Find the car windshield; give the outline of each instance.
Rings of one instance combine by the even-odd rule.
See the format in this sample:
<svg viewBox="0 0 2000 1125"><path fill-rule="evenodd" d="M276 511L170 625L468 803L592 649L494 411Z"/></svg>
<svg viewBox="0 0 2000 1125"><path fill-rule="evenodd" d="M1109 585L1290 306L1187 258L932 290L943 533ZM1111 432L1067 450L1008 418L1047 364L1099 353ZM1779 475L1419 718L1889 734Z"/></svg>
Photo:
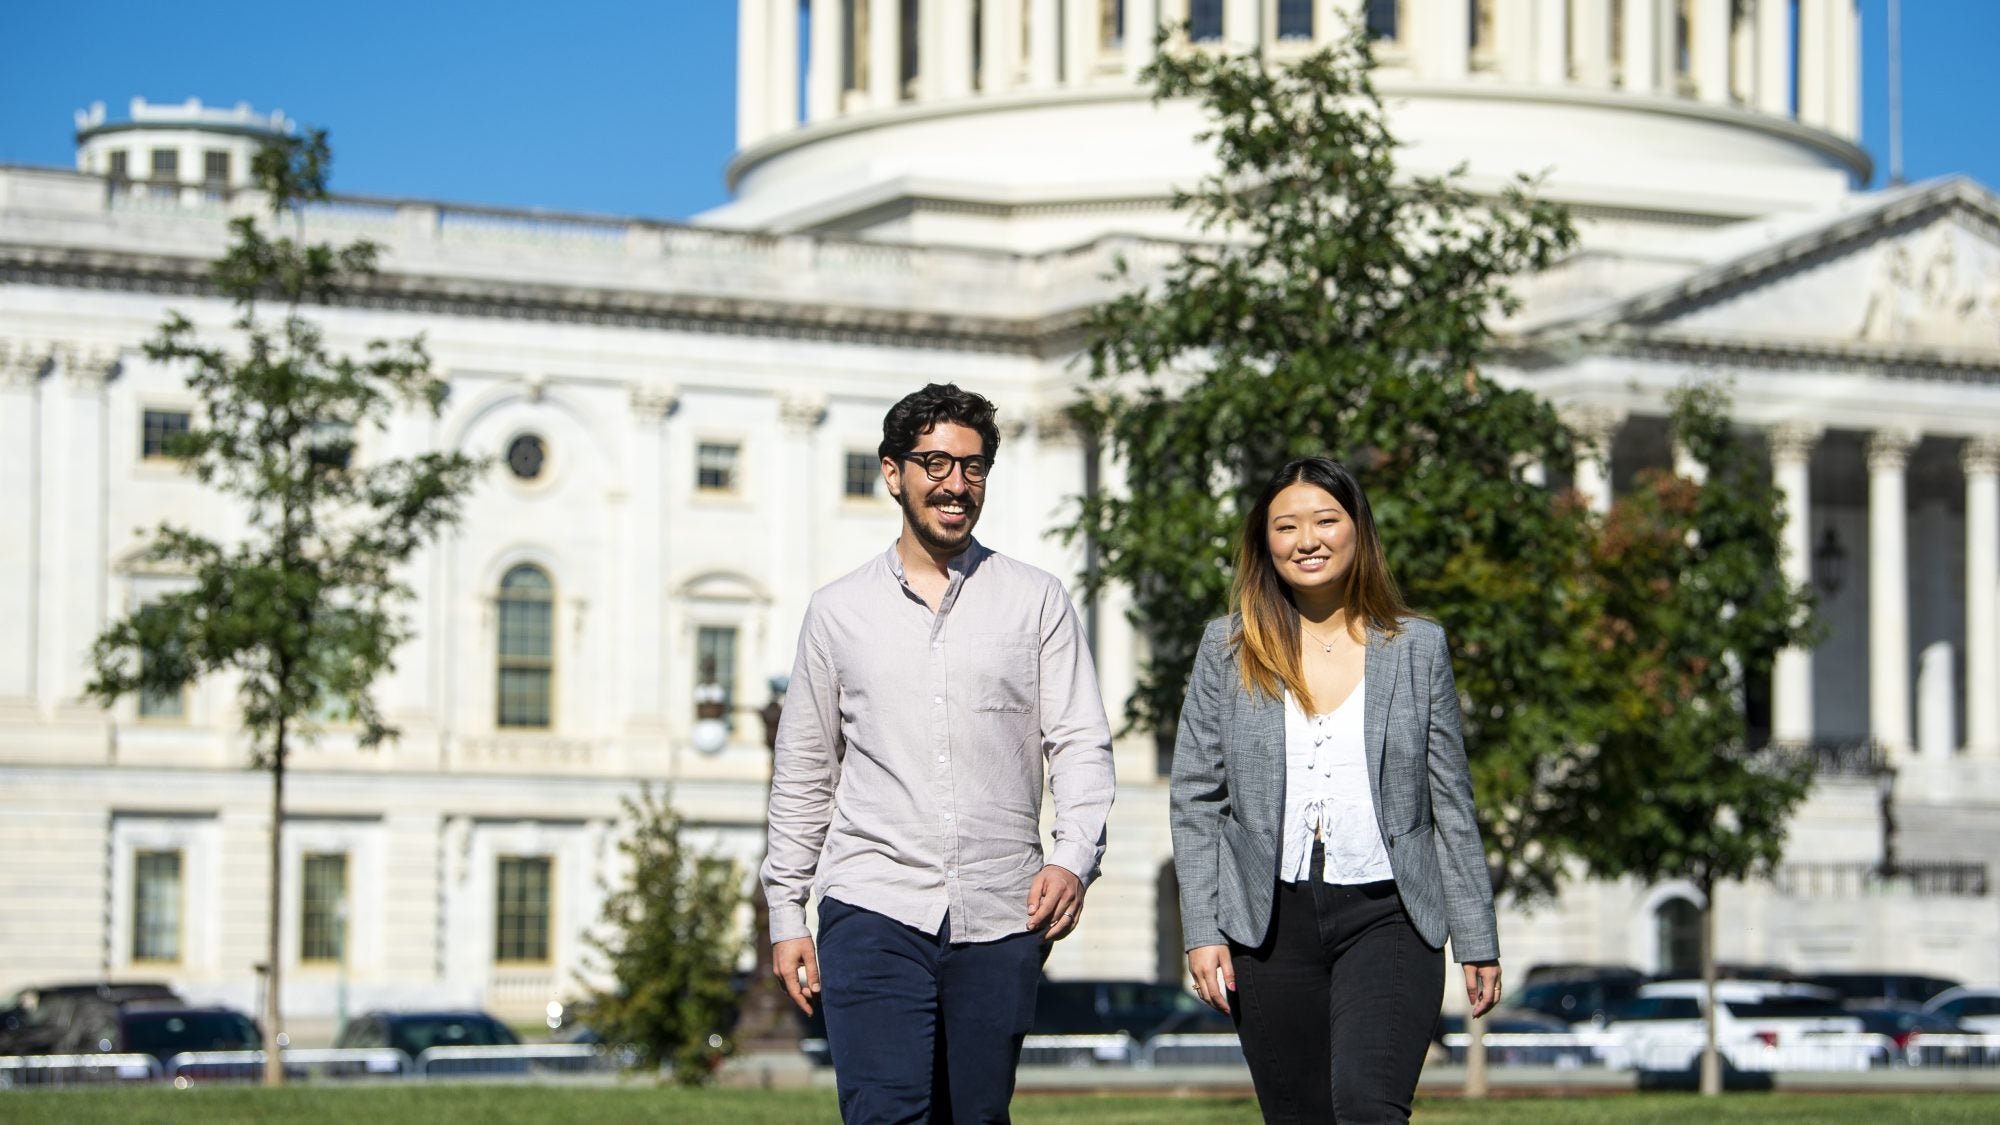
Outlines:
<svg viewBox="0 0 2000 1125"><path fill-rule="evenodd" d="M133 1012L126 1015L124 1021L127 1050L156 1054L162 1052L255 1050L261 1045L257 1028L245 1017L235 1012Z"/></svg>
<svg viewBox="0 0 2000 1125"><path fill-rule="evenodd" d="M1725 1006L1731 1014L1746 1018L1800 1017L1838 1017L1850 1014L1834 1003L1814 996L1770 996L1754 1001L1726 1001Z"/></svg>
<svg viewBox="0 0 2000 1125"><path fill-rule="evenodd" d="M468 1016L396 1020L391 1026L391 1044L414 1056L432 1047L510 1045L518 1041L509 1029L486 1017Z"/></svg>

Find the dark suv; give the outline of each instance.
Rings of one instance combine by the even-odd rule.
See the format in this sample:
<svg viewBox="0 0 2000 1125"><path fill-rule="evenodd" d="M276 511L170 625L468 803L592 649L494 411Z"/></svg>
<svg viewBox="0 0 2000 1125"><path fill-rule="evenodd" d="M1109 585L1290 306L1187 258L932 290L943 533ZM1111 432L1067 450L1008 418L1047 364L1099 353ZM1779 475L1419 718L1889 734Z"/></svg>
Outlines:
<svg viewBox="0 0 2000 1125"><path fill-rule="evenodd" d="M1178 984L1135 980L1043 980L1039 984L1032 1035L1127 1034L1142 1042L1158 1034L1233 1033L1234 1029L1228 1017L1208 1007Z"/></svg>
<svg viewBox="0 0 2000 1125"><path fill-rule="evenodd" d="M55 984L25 988L4 1002L0 1010L0 1055L42 1054L58 1051L61 1043L75 1041L67 1032L82 1021L105 1024L107 1011L132 1002L181 1003L181 999L170 986L159 982L113 982L105 981Z"/></svg>
<svg viewBox="0 0 2000 1125"><path fill-rule="evenodd" d="M137 1001L115 1005L102 1005L88 1010L65 1030L55 1045L55 1053L80 1054L99 1052L152 1055L164 1067L173 1056L191 1052L260 1050L263 1044L259 1026L244 1013L229 1007L193 1007L182 1004L153 1001Z"/></svg>
<svg viewBox="0 0 2000 1125"><path fill-rule="evenodd" d="M336 1046L343 1048L366 1048L387 1047L401 1050L413 1060L432 1047L514 1045L521 1041L507 1025L487 1013L479 1011L449 1011L372 1012L349 1021L338 1038Z"/></svg>
<svg viewBox="0 0 2000 1125"><path fill-rule="evenodd" d="M1600 968L1574 975L1528 974L1530 982L1508 1002L1511 1006L1552 1016L1569 1024L1600 1022L1634 997L1648 978L1633 969Z"/></svg>

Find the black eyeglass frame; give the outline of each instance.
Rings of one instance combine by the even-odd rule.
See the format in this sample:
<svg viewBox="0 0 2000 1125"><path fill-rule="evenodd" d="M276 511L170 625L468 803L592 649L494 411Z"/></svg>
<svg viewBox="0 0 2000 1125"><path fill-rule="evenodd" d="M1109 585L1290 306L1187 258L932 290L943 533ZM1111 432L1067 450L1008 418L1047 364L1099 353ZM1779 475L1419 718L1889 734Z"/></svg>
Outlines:
<svg viewBox="0 0 2000 1125"><path fill-rule="evenodd" d="M949 478L954 465L958 466L966 481L971 484L982 484L991 471L994 459L982 454L955 456L940 450L928 451L907 451L896 456L898 461L912 461L922 465L925 474L931 481L942 481Z"/></svg>

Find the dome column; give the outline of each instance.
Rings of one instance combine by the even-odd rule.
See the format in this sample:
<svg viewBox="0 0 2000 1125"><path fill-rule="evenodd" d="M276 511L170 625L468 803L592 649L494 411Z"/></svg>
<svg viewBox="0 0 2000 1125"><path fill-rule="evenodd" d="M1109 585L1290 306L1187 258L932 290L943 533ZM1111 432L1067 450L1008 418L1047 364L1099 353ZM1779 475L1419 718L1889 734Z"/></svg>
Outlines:
<svg viewBox="0 0 2000 1125"><path fill-rule="evenodd" d="M1018 83L1021 51L1021 0L984 0L981 9L981 55L979 61L978 85L981 93L1001 93L1011 89Z"/></svg>
<svg viewBox="0 0 2000 1125"><path fill-rule="evenodd" d="M809 121L818 122L835 117L839 112L844 80L846 49L841 0L810 0L810 42L807 73L807 116Z"/></svg>
<svg viewBox="0 0 2000 1125"><path fill-rule="evenodd" d="M1571 41L1577 82L1583 86L1598 89L1608 88L1612 81L1612 59L1617 48L1610 41L1610 17L1609 0L1575 0L1572 8L1573 32Z"/></svg>
<svg viewBox="0 0 2000 1125"><path fill-rule="evenodd" d="M1028 85L1038 89L1052 89L1059 83L1060 60L1058 54L1058 0L1024 0L1029 6L1028 37Z"/></svg>
<svg viewBox="0 0 2000 1125"><path fill-rule="evenodd" d="M868 103L873 109L885 109L895 106L901 98L902 84L901 66L902 14L900 0L864 0L870 5L867 44L869 64Z"/></svg>
<svg viewBox="0 0 2000 1125"><path fill-rule="evenodd" d="M1655 42L1657 27L1654 0L1626 0L1622 22L1623 41L1620 45L1622 68L1622 89L1633 92L1653 92L1657 86L1656 69L1658 58Z"/></svg>
<svg viewBox="0 0 2000 1125"><path fill-rule="evenodd" d="M1692 73L1697 97L1704 102L1724 105L1730 100L1731 0L1694 0L1690 32L1692 60Z"/></svg>
<svg viewBox="0 0 2000 1125"><path fill-rule="evenodd" d="M1797 118L1803 124L1823 128L1827 127L1828 85L1827 63L1830 53L1830 28L1833 0L1799 0L1798 49Z"/></svg>

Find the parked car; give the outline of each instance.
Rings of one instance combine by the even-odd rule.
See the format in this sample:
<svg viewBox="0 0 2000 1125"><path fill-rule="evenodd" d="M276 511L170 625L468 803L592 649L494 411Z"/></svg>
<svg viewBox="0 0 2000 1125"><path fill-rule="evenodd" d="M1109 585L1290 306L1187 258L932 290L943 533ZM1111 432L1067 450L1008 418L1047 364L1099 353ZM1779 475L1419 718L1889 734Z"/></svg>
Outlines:
<svg viewBox="0 0 2000 1125"><path fill-rule="evenodd" d="M1920 1004L1903 1001L1874 1000L1870 1001L1850 1001L1842 1005L1843 1009L1861 1020L1864 1032L1884 1036L1893 1041L1894 1048L1889 1057L1879 1060L1884 1063L1913 1058L1910 1054L1912 1040L1923 1033L1956 1034L1964 1030L1958 1023L1941 1013L1925 1011Z"/></svg>
<svg viewBox="0 0 2000 1125"><path fill-rule="evenodd" d="M1859 1070L1868 1067L1872 1052L1864 1044L1844 1042L1836 1037L1862 1033L1862 1020L1842 1009L1832 991L1793 982L1730 980L1717 982L1716 1041L1736 1069L1745 1071L1782 1069ZM1633 999L1609 1015L1604 1028L1614 1041L1600 1051L1609 1066L1654 1070L1684 1070L1700 1052L1704 1037L1705 984L1697 979L1647 983Z"/></svg>
<svg viewBox="0 0 2000 1125"><path fill-rule="evenodd" d="M1546 977L1526 987L1509 1001L1512 1007L1538 1012L1562 1021L1571 1026L1601 1024L1611 1012L1637 995L1647 980L1634 969L1617 972L1605 972L1576 977Z"/></svg>
<svg viewBox="0 0 2000 1125"><path fill-rule="evenodd" d="M1921 1005L1943 992L1959 986L1958 982L1944 978L1915 974L1876 972L1815 973L1805 979L1810 983L1832 989L1848 1002L1883 1001Z"/></svg>
<svg viewBox="0 0 2000 1125"><path fill-rule="evenodd" d="M102 1004L87 1009L66 1029L55 1045L54 1053L67 1054L107 1053L152 1055L163 1067L175 1056L190 1052L254 1051L262 1049L263 1039L258 1025L244 1012L224 1006L195 1006L144 999L121 1004Z"/></svg>
<svg viewBox="0 0 2000 1125"><path fill-rule="evenodd" d="M1957 1022L1968 1032L2000 1033L2000 986L1959 986L1936 995L1924 1004L1924 1011L1941 1014Z"/></svg>
<svg viewBox="0 0 2000 1125"><path fill-rule="evenodd" d="M100 1025L106 1020L102 1009L114 1009L122 1004L140 1001L180 1003L181 999L169 985L154 981L92 981L37 986L24 989L7 999L0 1011L0 1055L51 1053L74 1025L89 1019Z"/></svg>
<svg viewBox="0 0 2000 1125"><path fill-rule="evenodd" d="M1644 981L1647 976L1629 965L1567 962L1563 963L1541 963L1529 967L1518 984L1524 987L1555 981L1579 981L1595 979L1611 979Z"/></svg>
<svg viewBox="0 0 2000 1125"><path fill-rule="evenodd" d="M1589 1048L1576 1045L1568 1035L1572 1028L1567 1021L1538 1011L1510 1006L1493 1009L1486 1017L1486 1030L1489 1036L1501 1037L1498 1042L1488 1038L1488 1059L1498 1065L1540 1065L1577 1066L1592 1056ZM1435 1039L1442 1043L1444 1036L1465 1033L1467 1022L1463 1013L1441 1016ZM1510 1041L1509 1036L1564 1036L1564 1040L1527 1043ZM1463 1048L1451 1048L1454 1059L1463 1059Z"/></svg>
<svg viewBox="0 0 2000 1125"><path fill-rule="evenodd" d="M1035 1018L1029 1034L1044 1035L1126 1034L1142 1042L1161 1034L1235 1033L1230 1019L1205 1004L1176 983L1129 980L1051 980L1044 978L1038 987Z"/></svg>
<svg viewBox="0 0 2000 1125"><path fill-rule="evenodd" d="M349 1021L336 1041L336 1048L392 1048L402 1051L413 1060L432 1047L516 1045L521 1041L512 1029L488 1013L471 1010L446 1010L442 1011L373 1011Z"/></svg>

